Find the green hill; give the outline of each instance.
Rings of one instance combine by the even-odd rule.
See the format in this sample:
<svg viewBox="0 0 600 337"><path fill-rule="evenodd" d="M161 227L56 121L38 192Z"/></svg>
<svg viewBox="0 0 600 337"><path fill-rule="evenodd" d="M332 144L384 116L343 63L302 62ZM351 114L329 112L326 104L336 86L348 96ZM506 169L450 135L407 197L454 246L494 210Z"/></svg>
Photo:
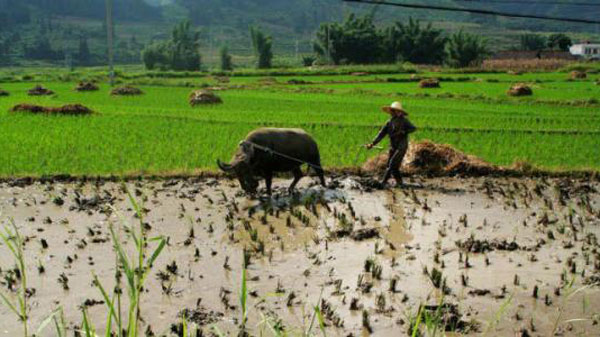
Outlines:
<svg viewBox="0 0 600 337"><path fill-rule="evenodd" d="M116 59L119 63L139 63L139 54L145 45L168 35L173 24L187 18L203 32L202 53L209 64L216 59L216 52L220 46L227 45L238 61L251 55L248 26L259 25L273 35L275 52L279 56L311 53L314 34L322 22L341 20L349 13L365 13L374 11L377 21L383 24L412 17L427 21L433 21L435 26L451 31L463 29L485 35L495 49L507 48L518 43L518 35L527 32L568 32L575 40L598 37L598 28L592 25L574 24L537 20L512 19L488 16L376 6L343 2L337 0L114 0ZM0 0L0 60L1 64L61 63L65 62L86 65L105 63L106 37L104 20L105 14L105 0ZM459 7L482 8L512 12L595 19L597 15L590 7L514 3L501 4L472 1L433 0L422 3Z"/></svg>

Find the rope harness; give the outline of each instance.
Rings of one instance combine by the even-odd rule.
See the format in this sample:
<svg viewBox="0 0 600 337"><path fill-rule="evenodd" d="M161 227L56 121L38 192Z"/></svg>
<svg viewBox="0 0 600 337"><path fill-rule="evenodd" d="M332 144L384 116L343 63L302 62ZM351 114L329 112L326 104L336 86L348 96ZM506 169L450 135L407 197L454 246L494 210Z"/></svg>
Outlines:
<svg viewBox="0 0 600 337"><path fill-rule="evenodd" d="M272 155L274 154L279 156L296 162L302 164L306 164L312 168L321 170L328 173L334 173L331 171L325 170L322 166L316 165L308 162L282 153L265 146L260 145L250 141L244 140L239 144L247 144L253 147L268 153L268 154ZM357 155L353 164L355 167L357 162L361 151L357 151ZM381 147L374 147L380 149L380 153L385 148ZM362 149L365 147L361 146L360 148ZM379 157L378 160L379 162Z"/></svg>

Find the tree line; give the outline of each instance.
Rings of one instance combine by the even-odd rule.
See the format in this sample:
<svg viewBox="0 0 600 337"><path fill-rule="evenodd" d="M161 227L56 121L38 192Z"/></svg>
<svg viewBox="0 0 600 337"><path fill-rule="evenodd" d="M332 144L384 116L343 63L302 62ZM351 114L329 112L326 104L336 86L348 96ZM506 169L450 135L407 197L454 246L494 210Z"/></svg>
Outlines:
<svg viewBox="0 0 600 337"><path fill-rule="evenodd" d="M423 25L418 21L411 19L406 23L397 22L390 26L380 28L376 27L372 13L361 17L350 14L344 22L322 23L316 34L314 48L315 55L304 57L305 66L317 62L323 64L363 64L409 62L416 64L443 64L454 67L465 67L477 65L489 54L484 38L461 31L447 36L442 30L433 28L431 23ZM201 56L199 52L199 32L193 32L189 21L185 21L174 28L171 39L152 44L143 51L143 61L148 69L181 70L201 70ZM253 25L249 32L256 59L256 68L271 68L273 59L272 44L272 37ZM222 47L220 54L222 70L231 70L233 66L227 47Z"/></svg>

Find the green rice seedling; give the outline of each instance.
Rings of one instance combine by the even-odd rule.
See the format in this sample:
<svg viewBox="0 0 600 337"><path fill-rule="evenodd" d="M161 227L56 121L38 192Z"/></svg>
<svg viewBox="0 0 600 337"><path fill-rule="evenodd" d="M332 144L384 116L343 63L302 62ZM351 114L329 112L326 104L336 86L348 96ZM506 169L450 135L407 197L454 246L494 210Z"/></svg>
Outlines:
<svg viewBox="0 0 600 337"><path fill-rule="evenodd" d="M242 311L240 327L241 331L245 331L245 329L247 321L247 317L248 313L247 308L248 290L247 285L247 271L245 267L244 267L242 271L242 276L240 293L239 298L240 296L240 306Z"/></svg>
<svg viewBox="0 0 600 337"><path fill-rule="evenodd" d="M499 308L494 315L494 316L488 323L486 329L483 333L482 336L487 336L490 332L494 330L499 323L509 307L512 302L513 298L513 294L512 294L507 298L505 299Z"/></svg>
<svg viewBox="0 0 600 337"><path fill-rule="evenodd" d="M553 328L552 331L554 335L557 331L562 320L567 303L577 294L599 285L600 283L593 283L582 286L578 288L574 288L575 280L574 276L569 283L565 285L564 290L565 291L560 304L557 308L557 316L553 324ZM587 320L582 318L577 318L575 319L567 320L561 323L566 323L582 321ZM586 305L586 298L584 295L583 302L583 310L585 313Z"/></svg>
<svg viewBox="0 0 600 337"><path fill-rule="evenodd" d="M119 236L111 222L109 229L113 243L113 247L116 253L118 264L125 276L127 287L127 293L129 298L128 319L126 329L128 337L137 337L139 333L140 311L140 305L144 284L155 262L166 245L166 239L161 236L154 238L149 238L147 234L147 230L144 224L144 214L141 208L128 190L127 192L129 200L135 211L138 221L139 229L127 226L126 221L123 217L114 207L113 211L120 216L124 227L135 244L136 258L132 260L126 253ZM102 295L109 309L109 322L114 318L117 322L119 326L119 335L122 330L122 320L120 316L120 298L118 301L118 311L114 304L114 300L110 298L104 287L96 276L94 276L94 283L98 288ZM146 252L149 242L156 242L157 244L153 252L148 257ZM108 327L112 326L111 322Z"/></svg>
<svg viewBox="0 0 600 337"><path fill-rule="evenodd" d="M90 321L88 315L87 310L84 305L81 310L82 310L82 314L83 318L82 323L82 332L84 337L97 337L97 335L95 329L93 325Z"/></svg>
<svg viewBox="0 0 600 337"><path fill-rule="evenodd" d="M20 275L20 284L15 301L9 299L9 296L0 291L0 299L2 300L2 304L17 316L22 323L23 329L23 336L28 337L28 313L29 309L27 291L27 276L25 259L24 254L24 241L13 219L9 221L10 225L5 225L2 232L0 230L0 237L1 241L10 251L15 262Z"/></svg>

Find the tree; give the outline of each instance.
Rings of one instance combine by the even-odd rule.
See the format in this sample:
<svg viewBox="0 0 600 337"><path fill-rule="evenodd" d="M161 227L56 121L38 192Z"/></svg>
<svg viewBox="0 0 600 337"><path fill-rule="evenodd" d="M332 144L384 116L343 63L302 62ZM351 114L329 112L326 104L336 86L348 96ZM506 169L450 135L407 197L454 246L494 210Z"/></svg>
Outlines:
<svg viewBox="0 0 600 337"><path fill-rule="evenodd" d="M477 65L481 63L486 55L489 53L486 46L485 41L478 36L466 33L461 30L450 37L446 45L446 55L447 53L446 63L450 66L459 68L460 67L465 67Z"/></svg>
<svg viewBox="0 0 600 337"><path fill-rule="evenodd" d="M224 46L219 50L220 56L220 66L221 70L225 71L229 71L234 69L233 68L232 58L228 51L228 47Z"/></svg>
<svg viewBox="0 0 600 337"><path fill-rule="evenodd" d="M374 24L372 15L366 15L362 17L357 17L351 13L346 19L343 24L335 23L322 23L317 34L317 41L313 47L316 54L322 59L335 64L361 64L374 63L380 60L381 37Z"/></svg>
<svg viewBox="0 0 600 337"><path fill-rule="evenodd" d="M272 40L271 36L265 35L259 28L255 27L250 27L250 32L252 43L257 60L257 69L264 69L272 67L272 60L273 56L272 49Z"/></svg>
<svg viewBox="0 0 600 337"><path fill-rule="evenodd" d="M445 54L445 45L447 41L446 37L442 36L442 31L433 28L431 23L422 28L419 21L410 18L407 24L398 22L393 26L387 29L384 35L384 49L387 56L385 61L395 61L399 59L413 63L420 64L442 64Z"/></svg>
<svg viewBox="0 0 600 337"><path fill-rule="evenodd" d="M556 33L558 34L553 34L548 37L547 46L552 50L568 51L570 46L572 45L572 41L567 35L560 33Z"/></svg>
<svg viewBox="0 0 600 337"><path fill-rule="evenodd" d="M535 34L525 34L520 36L520 49L524 51L540 51L546 48L546 38L543 36Z"/></svg>
<svg viewBox="0 0 600 337"><path fill-rule="evenodd" d="M190 21L184 21L173 28L171 40L158 42L148 46L142 51L142 59L147 69L152 69L159 68L165 70L169 69L182 71L180 70L196 71L200 70L201 64L201 56L199 52L199 46L200 32L192 30Z"/></svg>

